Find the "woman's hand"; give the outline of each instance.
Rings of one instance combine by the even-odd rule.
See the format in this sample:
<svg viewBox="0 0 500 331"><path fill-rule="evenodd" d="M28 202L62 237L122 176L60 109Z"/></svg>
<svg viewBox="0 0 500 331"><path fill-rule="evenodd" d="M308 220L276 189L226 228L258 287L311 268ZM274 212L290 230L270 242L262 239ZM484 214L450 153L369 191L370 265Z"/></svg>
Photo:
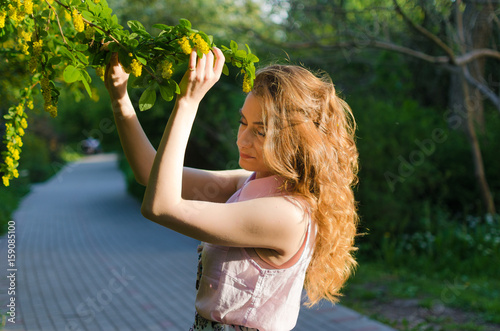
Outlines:
<svg viewBox="0 0 500 331"><path fill-rule="evenodd" d="M213 51L210 52L197 60L197 54L195 50L190 54L189 67L181 81L179 86L181 91L177 99L177 100L193 104L198 104L213 85L220 79L225 61L224 55L220 49L214 47Z"/></svg>
<svg viewBox="0 0 500 331"><path fill-rule="evenodd" d="M110 62L107 64L105 74L105 86L110 96L112 104L119 102L128 95L127 92L127 84L129 76L119 62L117 53L113 53Z"/></svg>

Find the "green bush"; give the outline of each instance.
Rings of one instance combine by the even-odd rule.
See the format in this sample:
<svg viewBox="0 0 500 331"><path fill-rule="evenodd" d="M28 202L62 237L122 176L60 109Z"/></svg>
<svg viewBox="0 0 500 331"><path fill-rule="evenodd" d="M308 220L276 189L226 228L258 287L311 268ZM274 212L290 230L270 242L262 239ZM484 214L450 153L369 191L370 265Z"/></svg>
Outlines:
<svg viewBox="0 0 500 331"><path fill-rule="evenodd" d="M388 265L415 268L419 270L472 273L493 275L495 271L491 261L499 257L500 238L495 230L499 225L495 217L486 217L475 178L469 143L464 133L447 127L446 112L419 106L417 102L395 98L382 101L372 96L350 102L359 126L358 135L358 146L360 154L360 183L356 192L361 220L361 231L367 234L359 239L360 259L380 258ZM488 182L496 201L497 211L499 207L500 177L496 161L499 148L500 117L497 112L486 110L487 124L485 133L478 133Z"/></svg>
<svg viewBox="0 0 500 331"><path fill-rule="evenodd" d="M471 275L496 277L498 270L498 266L491 262L500 259L500 217L487 216L484 220L479 217L467 216L464 222L451 219L447 213L439 209L432 211L427 209L427 215L419 223L422 227L417 231L396 236L387 232L381 240L380 247L377 251L377 257L387 265L395 267L404 267L422 273L438 273L445 276L451 276L457 273Z"/></svg>
<svg viewBox="0 0 500 331"><path fill-rule="evenodd" d="M55 151L51 151L46 140L42 139L31 132L27 132L23 139L23 152L19 167L21 173L27 173L30 182L41 182L48 179L50 177L58 170L53 167L58 162L55 158Z"/></svg>
<svg viewBox="0 0 500 331"><path fill-rule="evenodd" d="M22 197L29 192L29 181L27 177L21 177L11 182L9 187L0 186L0 235L4 234L7 231L8 223L12 218L12 214L17 208Z"/></svg>

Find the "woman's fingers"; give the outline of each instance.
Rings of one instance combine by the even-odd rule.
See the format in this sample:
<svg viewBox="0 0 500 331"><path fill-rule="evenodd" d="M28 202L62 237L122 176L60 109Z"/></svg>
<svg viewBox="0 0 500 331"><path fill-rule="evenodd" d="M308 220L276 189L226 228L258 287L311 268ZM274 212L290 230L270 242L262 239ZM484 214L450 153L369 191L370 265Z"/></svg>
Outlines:
<svg viewBox="0 0 500 331"><path fill-rule="evenodd" d="M215 47L213 49L215 56L216 59L214 65L214 72L215 72L217 77L220 78L220 76L222 73L225 61L225 58L222 52L219 48Z"/></svg>
<svg viewBox="0 0 500 331"><path fill-rule="evenodd" d="M208 74L212 77L212 72L216 78L222 71L225 61L224 55L220 49L214 46L213 50L206 54L200 58L197 57L197 53L195 50L190 54L189 65L188 69L193 73L192 77L197 76L201 78Z"/></svg>
<svg viewBox="0 0 500 331"><path fill-rule="evenodd" d="M188 70L190 70L192 73L196 71L196 68L197 54L195 50L193 50L190 55ZM191 75L194 76L194 74Z"/></svg>
<svg viewBox="0 0 500 331"><path fill-rule="evenodd" d="M214 68L214 55L212 51L211 51L203 57L207 58L206 59L205 69L205 73L209 76L206 78L210 78L213 76Z"/></svg>
<svg viewBox="0 0 500 331"><path fill-rule="evenodd" d="M188 69L185 74L179 85L181 90L179 98L186 98L186 100L194 100L195 102L199 102L213 85L218 81L221 75L225 60L221 50L214 47L214 50L206 54L205 53L200 59L194 49L190 56L188 64Z"/></svg>
<svg viewBox="0 0 500 331"><path fill-rule="evenodd" d="M205 70L207 59L207 55L203 54L204 55L200 58L198 58L198 61L196 69L197 76L202 82L205 78Z"/></svg>

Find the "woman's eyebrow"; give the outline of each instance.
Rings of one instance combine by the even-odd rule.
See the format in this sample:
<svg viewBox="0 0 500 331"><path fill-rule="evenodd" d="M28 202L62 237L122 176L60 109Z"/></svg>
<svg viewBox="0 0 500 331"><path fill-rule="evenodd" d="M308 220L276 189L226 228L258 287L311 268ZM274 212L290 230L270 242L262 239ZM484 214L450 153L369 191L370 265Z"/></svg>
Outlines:
<svg viewBox="0 0 500 331"><path fill-rule="evenodd" d="M261 126L264 126L263 122L259 121L257 122L253 122L253 124ZM239 113L245 120L246 118L243 113L242 111L242 107L240 110L239 108Z"/></svg>

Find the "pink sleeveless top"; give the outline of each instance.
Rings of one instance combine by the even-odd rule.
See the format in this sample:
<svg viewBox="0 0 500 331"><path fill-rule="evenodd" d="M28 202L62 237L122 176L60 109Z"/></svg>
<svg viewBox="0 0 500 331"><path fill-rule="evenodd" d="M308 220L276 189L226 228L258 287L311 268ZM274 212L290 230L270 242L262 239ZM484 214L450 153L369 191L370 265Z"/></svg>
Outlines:
<svg viewBox="0 0 500 331"><path fill-rule="evenodd" d="M255 250L246 248L221 246L204 243L201 256L202 272L195 304L197 312L202 316L207 319L225 324L239 325L264 331L281 331L290 330L295 326L299 313L302 292L306 271L312 256L315 230L312 226L308 212L305 217L309 218L306 238L299 252L289 261L278 268L271 265L260 259ZM226 203L249 200L261 197L282 195L279 190L282 180L277 176L271 176L255 180L255 173L250 176L242 187Z"/></svg>

